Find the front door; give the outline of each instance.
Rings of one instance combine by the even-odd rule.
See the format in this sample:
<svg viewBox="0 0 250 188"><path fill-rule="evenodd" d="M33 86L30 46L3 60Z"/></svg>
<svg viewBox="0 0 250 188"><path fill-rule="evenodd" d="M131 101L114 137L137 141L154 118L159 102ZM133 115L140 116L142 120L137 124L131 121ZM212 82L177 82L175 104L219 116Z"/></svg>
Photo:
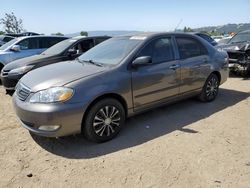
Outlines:
<svg viewBox="0 0 250 188"><path fill-rule="evenodd" d="M155 39L147 44L139 53L136 57L147 56L151 56L152 60L152 64L145 66L140 66L133 70L132 75L132 82L133 98L135 112L139 108L150 105L172 96L178 95L179 91L180 75L179 62L175 60L175 57L171 37L165 37L156 39Z"/></svg>
<svg viewBox="0 0 250 188"><path fill-rule="evenodd" d="M10 61L14 61L14 60L30 56L42 53L45 49L39 49L38 46L38 42L37 38L28 38L23 40L16 44L20 46L20 51L18 52L13 52L13 54L11 56Z"/></svg>

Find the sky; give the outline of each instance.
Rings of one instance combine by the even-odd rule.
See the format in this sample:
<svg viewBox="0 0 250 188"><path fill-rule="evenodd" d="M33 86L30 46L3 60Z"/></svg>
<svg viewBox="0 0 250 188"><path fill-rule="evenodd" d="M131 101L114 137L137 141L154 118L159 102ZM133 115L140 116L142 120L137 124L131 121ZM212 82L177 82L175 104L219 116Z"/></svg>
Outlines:
<svg viewBox="0 0 250 188"><path fill-rule="evenodd" d="M5 13L9 13L14 12L15 15L23 20L23 25L26 30L40 33L49 34L59 32L67 34L83 31L108 30L122 30L145 31L173 31L180 22L179 29L183 29L186 26L193 28L222 25L229 23L250 23L250 0L211 0L207 1L197 0L114 0L63 0L26 0L22 1L18 0L3 0L0 6L0 18L3 18ZM0 30L4 30L1 25Z"/></svg>

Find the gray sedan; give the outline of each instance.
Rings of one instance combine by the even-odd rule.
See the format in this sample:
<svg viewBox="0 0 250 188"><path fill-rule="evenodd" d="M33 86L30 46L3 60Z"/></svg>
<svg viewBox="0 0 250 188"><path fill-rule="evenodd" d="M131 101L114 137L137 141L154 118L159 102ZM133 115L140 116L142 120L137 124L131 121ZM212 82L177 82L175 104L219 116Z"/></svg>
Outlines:
<svg viewBox="0 0 250 188"><path fill-rule="evenodd" d="M204 40L199 37L190 34L170 33L143 33L134 35L115 37L104 42L89 50L74 61L64 62L43 67L30 72L21 79L18 84L13 99L14 106L17 114L23 127L36 134L48 137L57 137L74 134L82 133L90 140L97 142L103 142L111 139L116 136L124 125L125 119L128 117L152 108L185 98L196 96L202 101L207 102L211 102L216 98L219 89L219 85L225 82L228 76L228 57L225 52L217 50Z"/></svg>

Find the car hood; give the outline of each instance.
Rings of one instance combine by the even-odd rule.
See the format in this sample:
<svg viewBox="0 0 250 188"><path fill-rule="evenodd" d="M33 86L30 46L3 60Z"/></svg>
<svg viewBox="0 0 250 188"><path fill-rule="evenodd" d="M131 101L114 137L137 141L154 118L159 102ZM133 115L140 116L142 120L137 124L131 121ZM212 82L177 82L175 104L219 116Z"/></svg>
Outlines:
<svg viewBox="0 0 250 188"><path fill-rule="evenodd" d="M29 72L19 81L26 86L31 89L32 93L37 91L46 89L51 87L62 86L73 81L93 75L101 72L105 70L107 68L85 63L80 63L77 61L65 61L67 62L62 62L42 67Z"/></svg>
<svg viewBox="0 0 250 188"><path fill-rule="evenodd" d="M227 44L225 44L217 46L218 49L222 49L228 51L237 51L239 50L244 51L250 48L250 42L248 41L244 42L242 42Z"/></svg>
<svg viewBox="0 0 250 188"><path fill-rule="evenodd" d="M34 65L41 62L50 60L51 59L57 57L56 55L46 55L40 54L38 55L34 55L29 57L23 58L13 61L5 66L4 69L4 70L8 71L6 70L11 70L21 67L29 65Z"/></svg>

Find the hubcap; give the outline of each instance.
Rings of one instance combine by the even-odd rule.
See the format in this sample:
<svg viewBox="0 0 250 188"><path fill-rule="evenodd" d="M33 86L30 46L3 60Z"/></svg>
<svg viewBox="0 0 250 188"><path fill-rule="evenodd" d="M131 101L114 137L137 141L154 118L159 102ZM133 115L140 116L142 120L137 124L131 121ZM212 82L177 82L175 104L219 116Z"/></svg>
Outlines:
<svg viewBox="0 0 250 188"><path fill-rule="evenodd" d="M120 127L120 113L118 109L114 106L106 106L102 108L96 113L96 114L93 121L93 126L94 130L97 135L102 137L105 136L109 136L117 131Z"/></svg>
<svg viewBox="0 0 250 188"><path fill-rule="evenodd" d="M218 90L219 84L216 78L212 77L209 81L206 88L206 96L210 99L214 98L217 94Z"/></svg>

